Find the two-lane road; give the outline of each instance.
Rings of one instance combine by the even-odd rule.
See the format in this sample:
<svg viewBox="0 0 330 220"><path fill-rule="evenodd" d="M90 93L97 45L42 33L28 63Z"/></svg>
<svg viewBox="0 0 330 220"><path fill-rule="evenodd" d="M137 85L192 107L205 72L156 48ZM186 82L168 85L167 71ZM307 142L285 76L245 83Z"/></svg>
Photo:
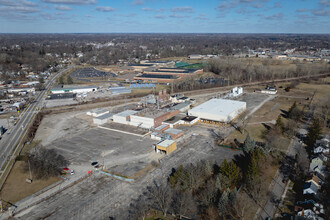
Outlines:
<svg viewBox="0 0 330 220"><path fill-rule="evenodd" d="M6 161L10 159L9 157L17 145L20 139L20 138L24 133L30 121L33 117L36 112L37 108L40 109L42 106L42 102L45 97L44 96L55 81L58 76L72 68L73 68L73 66L69 66L69 67L61 71L53 77L47 81L45 85L45 89L39 93L34 102L30 104L26 110L20 115L20 119L16 125L11 129L11 133L9 134L7 133L0 143L0 169L4 165Z"/></svg>

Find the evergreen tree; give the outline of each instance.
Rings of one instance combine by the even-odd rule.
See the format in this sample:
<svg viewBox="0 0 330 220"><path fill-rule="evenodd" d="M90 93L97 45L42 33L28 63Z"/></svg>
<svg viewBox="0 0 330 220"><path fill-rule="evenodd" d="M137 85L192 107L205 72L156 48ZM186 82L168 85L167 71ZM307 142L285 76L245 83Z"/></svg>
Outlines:
<svg viewBox="0 0 330 220"><path fill-rule="evenodd" d="M288 117L290 117L290 115L295 108L297 108L296 100L290 108L289 107L288 113Z"/></svg>
<svg viewBox="0 0 330 220"><path fill-rule="evenodd" d="M320 122L318 118L314 118L312 124L310 125L308 129L308 133L306 139L307 148L307 152L311 155L313 154L314 146L316 142L320 137L322 129L321 128Z"/></svg>
<svg viewBox="0 0 330 220"><path fill-rule="evenodd" d="M253 150L256 146L255 141L253 140L251 140L250 136L248 133L244 142L243 149L243 150L248 153Z"/></svg>
<svg viewBox="0 0 330 220"><path fill-rule="evenodd" d="M238 192L236 188L236 186L229 194L228 199L229 197L229 204L230 206L234 206L235 203L237 199Z"/></svg>
<svg viewBox="0 0 330 220"><path fill-rule="evenodd" d="M263 149L266 154L268 154L269 153L271 149L271 144L270 146L269 142L266 142Z"/></svg>
<svg viewBox="0 0 330 220"><path fill-rule="evenodd" d="M44 83L44 79L41 75L41 77L39 77L39 82L40 84Z"/></svg>
<svg viewBox="0 0 330 220"><path fill-rule="evenodd" d="M69 74L67 77L67 84L73 84L73 80L71 76Z"/></svg>
<svg viewBox="0 0 330 220"><path fill-rule="evenodd" d="M253 183L255 178L257 178L258 172L258 166L257 159L254 153L252 153L251 155L250 153L250 158L247 170L245 181L248 184L246 185L251 185L251 183Z"/></svg>
<svg viewBox="0 0 330 220"><path fill-rule="evenodd" d="M302 113L299 109L296 103L295 101L288 111L288 115L287 113L288 118L295 120L299 120L300 116L301 118L301 113Z"/></svg>
<svg viewBox="0 0 330 220"><path fill-rule="evenodd" d="M218 205L218 211L220 216L224 216L226 214L228 202L228 198L229 194L227 190L225 190L222 194L219 200Z"/></svg>
<svg viewBox="0 0 330 220"><path fill-rule="evenodd" d="M275 127L282 133L283 133L284 129L284 123L283 123L281 115L279 115L276 121Z"/></svg>
<svg viewBox="0 0 330 220"><path fill-rule="evenodd" d="M235 186L237 183L239 179L239 170L236 164L235 164L232 159L229 163L226 159L225 159L220 166L220 170L221 174L227 177L229 181L230 187Z"/></svg>
<svg viewBox="0 0 330 220"><path fill-rule="evenodd" d="M64 81L63 76L60 76L58 80L59 85L60 84L64 84Z"/></svg>
<svg viewBox="0 0 330 220"><path fill-rule="evenodd" d="M217 176L216 179L215 183L215 187L219 190L222 190L222 184L219 176Z"/></svg>

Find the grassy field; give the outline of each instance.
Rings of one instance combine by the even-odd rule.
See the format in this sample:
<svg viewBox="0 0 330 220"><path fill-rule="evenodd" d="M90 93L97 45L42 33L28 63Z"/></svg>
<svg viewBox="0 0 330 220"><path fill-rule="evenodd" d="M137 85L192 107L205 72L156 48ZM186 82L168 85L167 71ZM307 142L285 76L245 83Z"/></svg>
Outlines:
<svg viewBox="0 0 330 220"><path fill-rule="evenodd" d="M29 173L24 171L23 164L26 162L21 161L17 161L14 166L3 187L0 193L0 198L4 201L3 203L4 207L8 206L9 204L5 202L7 202L14 203L32 194L37 192L46 187L60 180L62 180L61 179L57 177L53 177L46 180L35 180L30 184L26 182L26 178L29 178Z"/></svg>
<svg viewBox="0 0 330 220"><path fill-rule="evenodd" d="M250 125L246 126L246 128L244 134L243 134L236 130L233 132L228 136L228 140L232 140L236 139L241 142L245 142L244 141L248 133L250 136L250 137L256 141L263 141L262 136L263 132L267 130L266 129L264 125L260 124L252 124L254 125Z"/></svg>

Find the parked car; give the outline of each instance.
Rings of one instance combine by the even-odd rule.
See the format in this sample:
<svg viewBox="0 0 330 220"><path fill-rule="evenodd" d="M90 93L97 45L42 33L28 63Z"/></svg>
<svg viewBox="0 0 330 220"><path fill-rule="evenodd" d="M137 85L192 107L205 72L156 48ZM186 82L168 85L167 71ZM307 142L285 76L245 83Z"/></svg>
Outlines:
<svg viewBox="0 0 330 220"><path fill-rule="evenodd" d="M75 174L74 170L71 170L70 174L71 172L71 175L73 175Z"/></svg>

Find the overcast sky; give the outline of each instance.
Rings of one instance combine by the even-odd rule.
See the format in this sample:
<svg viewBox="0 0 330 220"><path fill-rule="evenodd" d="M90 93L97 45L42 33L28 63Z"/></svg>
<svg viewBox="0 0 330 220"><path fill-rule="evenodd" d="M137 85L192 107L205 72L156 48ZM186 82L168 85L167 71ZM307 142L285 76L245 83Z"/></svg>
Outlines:
<svg viewBox="0 0 330 220"><path fill-rule="evenodd" d="M330 33L330 0L0 0L0 33L7 33L271 33Z"/></svg>

